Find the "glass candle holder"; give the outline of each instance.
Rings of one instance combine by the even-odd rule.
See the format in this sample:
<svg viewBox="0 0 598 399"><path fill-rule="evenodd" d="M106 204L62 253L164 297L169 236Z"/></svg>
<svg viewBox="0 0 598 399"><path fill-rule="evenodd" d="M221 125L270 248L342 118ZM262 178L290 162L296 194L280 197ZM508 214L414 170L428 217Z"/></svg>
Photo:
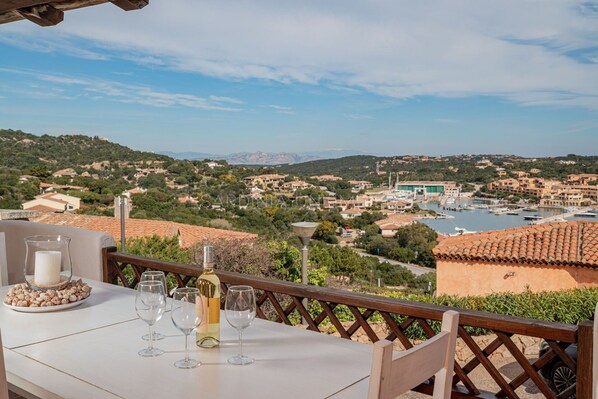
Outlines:
<svg viewBox="0 0 598 399"><path fill-rule="evenodd" d="M70 252L70 238L62 235L39 235L25 238L26 246L25 273L25 279L28 286L33 289L45 291L50 289L54 290L58 290L62 288L71 281L72 273L72 266Z"/></svg>

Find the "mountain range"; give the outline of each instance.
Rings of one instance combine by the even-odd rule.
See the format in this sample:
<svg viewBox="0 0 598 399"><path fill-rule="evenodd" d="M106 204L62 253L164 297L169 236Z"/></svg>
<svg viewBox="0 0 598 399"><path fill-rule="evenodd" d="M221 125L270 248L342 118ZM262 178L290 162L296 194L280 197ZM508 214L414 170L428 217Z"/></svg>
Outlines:
<svg viewBox="0 0 598 399"><path fill-rule="evenodd" d="M157 153L177 159L198 160L208 159L217 160L224 160L233 165L270 165L293 164L317 160L328 159L336 159L348 156L364 154L358 151L348 150L323 150L321 151L294 153L285 152L275 153L271 153L259 151L255 152L242 152L227 154L220 154L196 152L177 152L163 151Z"/></svg>

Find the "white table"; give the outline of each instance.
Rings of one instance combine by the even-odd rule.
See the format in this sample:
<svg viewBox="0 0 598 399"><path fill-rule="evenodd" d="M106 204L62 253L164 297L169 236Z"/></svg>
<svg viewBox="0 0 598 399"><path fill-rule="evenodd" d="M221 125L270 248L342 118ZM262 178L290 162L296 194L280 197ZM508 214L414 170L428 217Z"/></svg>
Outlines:
<svg viewBox="0 0 598 399"><path fill-rule="evenodd" d="M12 387L32 393L31 397L48 398L192 398L305 398L350 397L351 387L369 376L372 346L258 319L244 332L244 351L257 359L254 364L247 366L231 366L225 360L237 352L237 335L222 316L221 325L222 345L217 349L198 349L190 338L191 355L203 363L197 369L177 370L172 363L184 356L184 337L173 325L167 312L155 329L168 337L155 345L167 351L164 355L153 358L141 358L136 352L147 344L139 338L147 331L147 325L136 317L134 310L134 290L96 282L89 282L93 286L92 299L80 307L61 312L40 314L18 313L4 307L0 310L0 315L9 381Z"/></svg>

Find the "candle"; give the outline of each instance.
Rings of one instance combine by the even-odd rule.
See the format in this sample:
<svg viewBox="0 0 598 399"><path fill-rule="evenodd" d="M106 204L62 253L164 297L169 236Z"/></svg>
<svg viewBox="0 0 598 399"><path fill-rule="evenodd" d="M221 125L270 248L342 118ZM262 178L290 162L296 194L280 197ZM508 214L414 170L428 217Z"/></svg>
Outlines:
<svg viewBox="0 0 598 399"><path fill-rule="evenodd" d="M52 286L60 283L61 261L61 251L37 251L35 254L35 273L34 277L35 285L42 287L45 286Z"/></svg>

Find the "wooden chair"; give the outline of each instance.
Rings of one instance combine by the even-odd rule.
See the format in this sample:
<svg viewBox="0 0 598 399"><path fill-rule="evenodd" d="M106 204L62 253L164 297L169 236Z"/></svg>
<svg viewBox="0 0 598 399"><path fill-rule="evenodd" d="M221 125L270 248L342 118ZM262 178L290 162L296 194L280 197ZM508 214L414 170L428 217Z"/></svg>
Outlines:
<svg viewBox="0 0 598 399"><path fill-rule="evenodd" d="M394 398L410 390L435 375L433 397L435 399L448 399L451 395L455 351L458 328L459 313L453 311L446 311L443 316L441 332L418 346L402 352L393 360L393 344L386 340L377 341L374 345L368 399L387 399Z"/></svg>
<svg viewBox="0 0 598 399"><path fill-rule="evenodd" d="M1 338L1 333L0 335L0 399L9 399L8 388L4 359L2 343Z"/></svg>

